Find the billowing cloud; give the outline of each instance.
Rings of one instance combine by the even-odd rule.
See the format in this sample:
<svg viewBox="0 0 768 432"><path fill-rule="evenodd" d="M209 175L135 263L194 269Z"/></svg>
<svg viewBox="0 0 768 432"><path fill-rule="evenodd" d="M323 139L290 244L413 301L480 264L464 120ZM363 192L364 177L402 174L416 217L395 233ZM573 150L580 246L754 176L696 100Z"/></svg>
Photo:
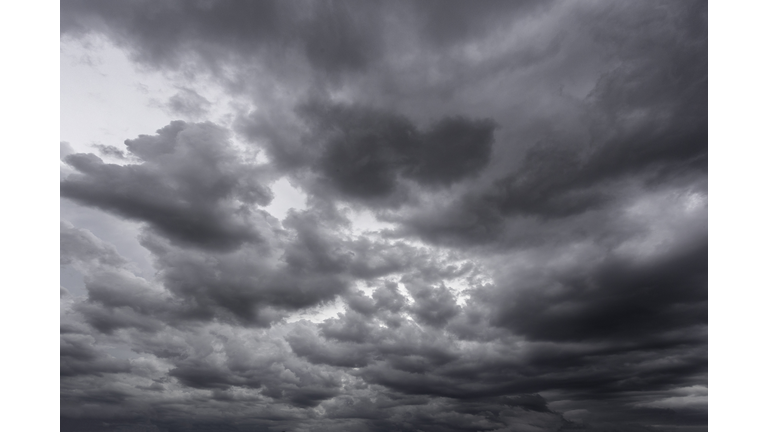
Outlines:
<svg viewBox="0 0 768 432"><path fill-rule="evenodd" d="M495 123L489 119L471 119L459 116L445 117L421 131L413 122L401 115L371 108L314 100L297 107L297 118L308 129L297 142L288 142L257 122L243 122L241 128L247 135L266 138L268 151L275 163L293 171L302 169L307 190L320 197L329 195L353 202L362 201L369 205L395 206L408 198L407 181L412 182L430 189L445 187L462 180L476 176L488 163L491 156Z"/></svg>
<svg viewBox="0 0 768 432"><path fill-rule="evenodd" d="M121 136L125 147L110 141L93 145L100 157L61 142L61 194L68 216L61 223L61 430L532 431L581 430L707 430L708 270L707 3L522 1L318 2L228 1L105 2L74 0L62 3L61 32L66 43L100 41L123 50L139 71L161 72L169 84L160 97L166 112L180 117L148 135ZM272 199L288 184L307 199L276 209ZM112 235L123 225L129 235Z"/></svg>
<svg viewBox="0 0 768 432"><path fill-rule="evenodd" d="M147 222L151 228L178 243L213 249L225 250L235 248L246 242L260 241L257 225L264 219L257 210L250 210L249 205L267 205L272 197L268 188L262 184L263 169L244 162L232 149L225 130L212 124L189 124L177 121L159 130L155 136L144 135L125 143L130 153L142 160L140 164L123 165L107 164L94 154L71 154L64 160L79 172L61 183L62 196L137 220Z"/></svg>

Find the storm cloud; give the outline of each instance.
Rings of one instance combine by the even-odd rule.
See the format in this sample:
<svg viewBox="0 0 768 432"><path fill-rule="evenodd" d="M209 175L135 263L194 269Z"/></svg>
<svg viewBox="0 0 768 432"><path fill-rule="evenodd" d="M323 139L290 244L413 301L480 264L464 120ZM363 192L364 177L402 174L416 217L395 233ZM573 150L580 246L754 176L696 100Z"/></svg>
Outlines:
<svg viewBox="0 0 768 432"><path fill-rule="evenodd" d="M666 431L707 429L708 333L708 47L706 2L426 1L213 1L113 2L70 0L61 3L61 43L97 55L102 45L122 54L133 67L134 81L164 79L143 108L157 114L157 127L113 141L75 142L61 137L61 430L190 431L203 430L324 431Z"/></svg>
<svg viewBox="0 0 768 432"><path fill-rule="evenodd" d="M250 123L246 120L240 125L245 134L255 137L263 137L268 140L267 150L276 164L305 177L307 191L320 197L329 195L352 202L361 201L370 206L396 206L408 198L407 181L428 188L441 188L475 176L488 164L491 154L495 124L491 119L471 119L460 116L445 116L421 131L403 115L367 107L333 103L320 100L312 100L298 106L295 114L308 130L297 142L288 142L262 129L259 123Z"/></svg>
<svg viewBox="0 0 768 432"><path fill-rule="evenodd" d="M93 154L71 154L64 160L80 174L68 177L61 185L61 195L131 218L148 222L149 226L176 242L214 249L233 249L245 242L258 241L259 235L255 223L248 220L251 212L247 205L266 205L272 198L270 191L259 183L260 168L242 162L227 143L226 131L212 124L188 124L178 120L157 131L155 136L145 135L125 142L127 149L143 163L124 166L107 163Z"/></svg>

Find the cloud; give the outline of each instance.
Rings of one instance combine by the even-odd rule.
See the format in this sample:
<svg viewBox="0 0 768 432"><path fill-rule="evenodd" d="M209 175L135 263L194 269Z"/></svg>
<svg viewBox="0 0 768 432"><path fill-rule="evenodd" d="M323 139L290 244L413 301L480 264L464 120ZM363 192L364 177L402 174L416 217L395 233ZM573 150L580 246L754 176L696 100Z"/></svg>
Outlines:
<svg viewBox="0 0 768 432"><path fill-rule="evenodd" d="M106 373L112 373L129 372L130 368L129 363L124 360L117 359L93 348L87 335L68 334L62 336L60 353L61 357L60 361L61 375L65 377L69 376L84 375L100 375Z"/></svg>
<svg viewBox="0 0 768 432"><path fill-rule="evenodd" d="M273 322L282 319L289 312L326 304L347 293L355 278L374 279L398 272L410 271L415 264L428 268L439 264L429 262L425 252L398 242L386 241L365 241L343 233L343 229L332 220L324 220L316 215L313 208L302 212L292 211L282 224L285 229L275 230L264 242L245 246L236 251L217 251L197 250L175 246L156 235L146 235L141 243L151 251L164 286L185 303L183 315L189 319L204 320L216 319L249 325L268 326Z"/></svg>
<svg viewBox="0 0 768 432"><path fill-rule="evenodd" d="M105 34L131 51L136 61L159 68L187 67L191 71L206 69L221 73L227 64L243 64L258 58L281 60L279 53L291 52L302 58L317 73L333 80L340 76L368 71L385 52L392 33L404 29L393 19L407 17L411 26L419 30L414 37L420 42L440 49L461 42L468 37L476 37L549 6L540 2L489 2L469 8L457 1L413 4L408 2L368 2L353 6L340 1L286 3L277 1L265 1L252 5L242 5L230 0L211 2L190 2L174 1L159 5L142 2L126 4L108 4L87 0L66 2L62 9L61 32L65 36L81 37L90 33Z"/></svg>
<svg viewBox="0 0 768 432"><path fill-rule="evenodd" d="M117 266L121 266L127 262L117 251L112 245L104 242L94 235L89 231L75 228L71 223L64 221L60 221L60 264L65 265L72 264L78 261L95 261L102 265Z"/></svg>
<svg viewBox="0 0 768 432"><path fill-rule="evenodd" d="M75 152L71 145L67 142L62 141L61 143L60 141L60 159L63 160L67 156Z"/></svg>
<svg viewBox="0 0 768 432"><path fill-rule="evenodd" d="M99 150L100 154L107 157L113 157L117 159L125 159L125 155L123 151L116 147L115 146L99 144L94 144L93 147Z"/></svg>
<svg viewBox="0 0 768 432"><path fill-rule="evenodd" d="M267 224L259 213L249 210L247 205L267 205L272 198L271 193L262 180L264 173L259 167L243 163L233 151L225 130L210 123L192 124L176 121L158 131L158 135L152 136L143 135L134 140L126 140L127 149L142 162L138 164L126 165L106 164L94 154L71 154L64 160L79 172L69 176L61 184L61 195L84 204L100 208L128 218L145 222L155 231L178 243L219 250L231 250L247 242L260 241L258 224Z"/></svg>
<svg viewBox="0 0 768 432"><path fill-rule="evenodd" d="M436 287L431 287L418 284L410 284L408 288L415 300L412 310L417 319L422 322L431 325L438 326L445 325L446 322L458 314L460 309L457 305L455 296L443 285Z"/></svg>
<svg viewBox="0 0 768 432"><path fill-rule="evenodd" d="M703 243L694 244L682 250L659 256L655 261L638 265L610 257L594 266L584 265L558 272L551 276L542 278L538 276L522 277L514 281L515 288L500 286L494 294L476 299L487 302L496 323L535 340L579 341L585 339L643 340L642 338L707 324L707 249L705 238Z"/></svg>
<svg viewBox="0 0 768 432"><path fill-rule="evenodd" d="M398 242L361 240L351 236L339 236L337 222L320 220L311 209L302 213L293 211L284 222L284 228L274 227L262 242L245 245L236 250L212 250L178 245L151 230L146 230L140 240L142 245L151 252L156 274L153 282L136 276L126 260L111 246L89 232L62 221L61 247L62 265L72 265L82 273L88 297L86 303L73 306L98 331L110 333L120 328L135 328L153 332L163 330L167 325L180 326L188 322L220 321L238 325L267 327L284 318L291 312L329 304L346 293L356 278L374 279L396 272L407 271L415 264L429 270L439 264L427 258L425 252Z"/></svg>
<svg viewBox="0 0 768 432"><path fill-rule="evenodd" d="M133 273L131 264L119 254L114 246L101 240L88 230L77 228L67 221L61 221L60 232L60 259L62 267L70 266L82 276L87 296L84 302L72 304L71 308L81 315L81 319L100 332L109 333L122 328L137 328L147 331L160 331L173 312L173 299L161 288L155 286Z"/></svg>
<svg viewBox="0 0 768 432"><path fill-rule="evenodd" d="M304 2L187 1L106 3L82 0L62 4L61 29L63 38L102 37L126 51L138 67L161 72L172 84L165 109L185 119L125 141L125 149L96 144L102 158L61 143L61 195L70 214L105 212L118 217L111 230L125 224L153 267L141 270L125 241L110 244L94 219L75 217L61 223L61 266L82 276L84 291L67 286L61 290L61 430L232 430L405 431L706 430L708 196L707 192L707 4L536 1ZM306 205L276 218L268 212L275 181L289 182L306 196ZM227 114L211 124L212 103L194 90L204 88Z"/></svg>
<svg viewBox="0 0 768 432"><path fill-rule="evenodd" d="M323 100L311 100L297 107L297 117L308 129L299 140L300 144L276 133L259 117L241 118L239 127L247 136L266 138L267 151L275 163L290 170L305 169L305 188L320 198L329 195L353 202L359 201L371 205L393 206L401 203L408 196L406 180L427 188L442 188L477 175L488 163L491 155L495 123L489 119L471 119L460 116L445 116L422 131L404 116L378 109L330 102Z"/></svg>
<svg viewBox="0 0 768 432"><path fill-rule="evenodd" d="M77 37L96 31L106 33L132 52L136 60L155 67L175 67L194 64L196 69L222 70L225 63L235 59L242 61L250 57L276 55L275 50L293 50L300 54L311 66L330 73L338 73L365 68L370 60L374 58L379 44L375 35L367 32L366 23L371 23L378 8L374 3L354 8L343 2L306 2L291 4L275 1L266 1L251 5L241 5L233 1L201 2L172 2L161 5L152 5L148 3L122 4L105 4L89 1L68 2L62 9L61 28L63 34Z"/></svg>
<svg viewBox="0 0 768 432"><path fill-rule="evenodd" d="M168 110L174 114L183 116L194 119L202 117L207 114L212 103L192 89L182 88L179 91L168 99L167 106Z"/></svg>
<svg viewBox="0 0 768 432"><path fill-rule="evenodd" d="M402 222L407 232L431 241L472 243L494 241L503 233L506 220L530 216L546 219L570 217L602 209L624 193L627 179L639 179L649 189L661 183L695 183L707 174L707 51L706 39L700 35L695 38L681 36L700 26L700 9L677 11L688 27L672 29L666 20L657 32L649 33L634 28L635 23L627 23L631 31L601 25L595 32L611 32L610 42L623 45L615 54L619 61L615 68L602 74L594 87L578 110L590 133L582 138L577 133L559 138L554 135L546 136L525 150L516 169L504 171L496 169L497 177L489 184L453 197L451 202L438 208L425 208L412 215L397 215L392 218Z"/></svg>

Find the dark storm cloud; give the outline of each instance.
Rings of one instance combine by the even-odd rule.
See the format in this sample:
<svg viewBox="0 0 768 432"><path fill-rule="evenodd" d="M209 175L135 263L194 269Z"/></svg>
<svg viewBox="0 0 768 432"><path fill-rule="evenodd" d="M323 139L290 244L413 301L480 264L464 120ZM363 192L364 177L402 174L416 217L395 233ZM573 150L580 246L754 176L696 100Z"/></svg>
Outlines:
<svg viewBox="0 0 768 432"><path fill-rule="evenodd" d="M473 412L448 400L436 398L426 399L382 394L375 399L363 398L354 401L349 398L339 400L336 404L327 406L329 417L338 420L343 419L347 421L337 423L340 430L358 430L362 429L376 431L398 430L415 431L488 431L529 430L533 431L548 430L560 430L569 423L557 414L544 411L536 411L521 407L513 399L495 401L482 404L482 408ZM527 397L534 400L537 395L531 395Z"/></svg>
<svg viewBox="0 0 768 432"><path fill-rule="evenodd" d="M141 164L123 165L106 164L94 154L71 154L64 160L79 172L69 176L61 184L61 195L81 203L103 209L131 219L147 222L152 229L178 243L216 250L231 250L247 242L259 241L260 237L252 217L261 218L247 206L268 204L273 196L268 188L261 183L262 170L251 164L244 163L233 150L225 130L210 123L192 124L176 121L159 130L155 136L144 135L132 140L125 140L128 150L141 160Z"/></svg>
<svg viewBox="0 0 768 432"><path fill-rule="evenodd" d="M459 313L460 309L456 303L456 298L443 284L432 287L418 284L408 284L407 287L415 301L412 310L418 321L435 326L441 326Z"/></svg>
<svg viewBox="0 0 768 432"><path fill-rule="evenodd" d="M452 243L477 243L494 242L503 234L505 223L511 218L533 216L544 220L578 215L603 208L622 195L621 184L629 179L638 179L651 189L660 184L699 181L706 176L708 147L707 128L707 36L701 29L706 27L706 5L702 3L690 8L677 8L665 3L657 9L639 10L636 17L614 11L606 11L596 23L593 33L605 50L609 51L616 66L603 73L578 109L589 133L539 139L524 152L515 171L504 173L496 169L498 178L489 185L452 198L452 204L422 209L410 217L394 216L391 220L403 223L405 231L430 241ZM655 19L658 25L651 29L641 28L641 19ZM544 118L543 130L551 129L558 118ZM515 147L518 143L497 142L497 147Z"/></svg>
<svg viewBox="0 0 768 432"><path fill-rule="evenodd" d="M659 420L659 424L684 424L683 417L661 415L658 409L645 412L624 408L633 397L653 401L651 393L706 383L706 240L693 233L650 260L635 262L608 253L602 261L590 263L591 257L564 270L546 269L532 279L523 272L508 285L477 285L463 307L442 287L430 290L423 286L411 284L410 290L415 300L409 307L392 285L382 285L370 296L347 296L349 308L342 317L321 323L319 335L328 341L319 343L311 332L297 332L287 339L296 354L312 362L357 369L352 373L370 384L381 385L397 392L455 399L484 405L488 399L505 395L557 392L558 398L575 401L614 400L627 428L641 428L643 414ZM592 418L597 428L611 424L619 418L596 413ZM691 424L701 424L701 409L691 416ZM506 327L513 332L489 331L489 325ZM408 313L417 321L431 325L418 327L402 313ZM497 283L511 276L499 274ZM442 309L448 314L437 320Z"/></svg>
<svg viewBox="0 0 768 432"><path fill-rule="evenodd" d="M312 126L308 146L321 148L317 161L309 161L310 166L318 165L320 173L346 196L361 197L387 195L393 191L397 174L427 185L446 185L476 173L487 164L490 156L495 124L489 120L473 120L460 117L445 117L423 132L418 131L414 124L402 116L369 108L326 103L314 101L299 107L299 114Z"/></svg>
<svg viewBox="0 0 768 432"><path fill-rule="evenodd" d="M103 2L87 0L69 0L61 3L61 34L78 37L91 33L101 33L130 50L137 61L156 67L167 68L205 69L221 73L224 65L248 63L258 57L281 61L285 60L285 52L294 51L308 62L316 75L336 76L342 74L367 72L382 56L388 35L399 30L401 19L415 28L417 41L441 50L470 38L475 38L547 8L551 2L527 1L515 2L491 1L469 6L460 1L389 2L371 1L352 4L344 1L307 1L283 2L271 0L245 4L232 0L206 1L168 1L159 4L147 1L129 2Z"/></svg>
<svg viewBox="0 0 768 432"><path fill-rule="evenodd" d="M310 211L302 213L294 212L284 221L284 228L264 232L271 235L258 244L245 245L236 251L216 251L178 246L151 231L145 233L140 242L152 253L160 288L133 274L126 266L127 262L116 250L87 231L62 222L61 235L62 265L72 265L82 273L88 302L72 306L84 320L100 332L111 333L119 329L131 328L152 332L159 331L167 325L182 326L190 322L207 322L213 320L247 326L267 327L294 311L328 303L347 291L355 278L373 279L398 271L410 270L414 266L430 270L440 265L440 261L427 256L425 252L398 242L374 242L364 239L340 237L336 232L339 228L334 222L324 221Z"/></svg>
<svg viewBox="0 0 768 432"><path fill-rule="evenodd" d="M289 353L280 350L258 361L251 356L272 351L263 339L251 347L242 347L244 337L201 335L199 341L152 333L157 336L134 336L133 348L170 360L173 365L168 375L182 386L203 391L226 391L245 388L294 407L324 406L328 419L356 419L350 430L383 430L405 421L412 430L476 430L478 422L487 422L487 430L495 430L511 422L513 431L524 425L539 424L545 431L572 424L547 406L537 392L558 391L562 400L583 401L611 399L625 402L594 413L590 419L597 424L631 427L631 422L643 423L642 418L656 418L661 423L680 424L681 416L668 416L661 409L627 410L626 403L648 403L637 392L660 391L701 383L701 374L706 372L705 330L684 323L676 336L674 322L667 321L666 333L645 342L640 335L613 343L574 343L578 338L569 334L564 341L523 344L509 334L497 334L478 344L462 346L460 333L452 335L456 322L479 322L482 329L494 315L472 313L478 306L458 306L443 286L433 292L404 278L404 282L416 301L409 306L392 282L380 285L369 297L360 295L348 296L349 310L337 319L326 320L323 324L298 323L284 339L297 357L319 367L338 368L361 380L359 389L381 386L394 394L426 395L429 406L412 411L399 395L386 406L376 405L378 417L366 416L366 399L356 396L341 400L334 397L356 394L340 385L339 378L300 374L299 366L292 366L290 375L270 367L271 361L291 362ZM673 275L660 274L660 281L681 279L673 271L685 274L685 260L696 245L627 274L610 272L611 266L596 270L609 272L597 281L612 288L617 279L639 284L654 283L641 274L666 263ZM92 373L127 372L125 364L89 355L72 354L93 360ZM319 260L306 251L295 265L322 271L339 268L332 257ZM107 404L113 399L128 403L139 395L89 391L87 398L72 399ZM143 302L128 300L132 293L121 290L96 302L117 307ZM224 362L206 353L223 342L228 360ZM634 330L637 317L631 316L617 324L619 331ZM314 238L314 251L328 250L327 238ZM229 404L238 402L230 392L211 396ZM491 300L493 305L519 305L498 297ZM690 300L684 293L692 287L681 286L684 295L670 294L683 302ZM407 318L407 313L428 325L420 327ZM539 326L553 318L543 311ZM600 414L625 409L623 416ZM78 255L98 263L90 252ZM331 423L327 430L338 430L342 425ZM479 305L480 293L468 300ZM445 318L449 319L446 333L441 330ZM243 272L224 271L214 273L235 275ZM605 299L605 293L597 291L594 296ZM575 324L555 320L562 327ZM523 307L535 308L536 303L527 302ZM382 400L382 390L377 390L376 399ZM567 300L574 296L555 292ZM143 330L139 325L125 327ZM611 312L599 307L596 312ZM577 331L585 328L576 322ZM578 286L571 294L579 295Z"/></svg>
<svg viewBox="0 0 768 432"><path fill-rule="evenodd" d="M497 241L504 228L505 222L511 218L533 216L545 221L579 215L606 207L620 195L621 183L627 179L633 170L641 171L636 177L652 190L659 185L659 178L663 176L667 182L677 181L695 185L706 173L707 147L706 118L692 136L677 135L678 139L689 139L695 150L679 149L678 145L688 145L685 141L670 141L652 136L645 137L643 142L668 144L664 150L644 161L640 158L609 161L611 154L619 156L624 150L607 148L590 157L586 162L581 162L576 154L561 148L536 147L527 153L523 167L517 172L498 181L488 190L479 194L471 193L459 198L441 212L428 212L403 221L406 232L417 234L427 240L439 242L483 243Z"/></svg>
<svg viewBox="0 0 768 432"><path fill-rule="evenodd" d="M194 67L217 71L228 61L249 61L260 55L277 55L275 51L294 50L302 54L312 66L329 73L362 70L376 55L379 45L377 35L370 27L379 21L374 19L378 5L372 2L355 8L350 3L333 1L317 2L306 1L296 2L264 1L244 4L236 1L172 1L160 3L146 2L105 2L68 0L62 4L61 29L63 34L78 36L92 32L102 32L130 50L138 61L158 67L177 67L194 62Z"/></svg>
<svg viewBox="0 0 768 432"><path fill-rule="evenodd" d="M61 144L63 197L143 224L140 243L151 255L156 274L144 280L116 249L87 230L62 222L62 266L81 272L86 296L62 292L62 429L131 430L503 431L608 430L706 430L707 340L707 2L375 2L107 2L69 1L62 3L62 36L104 35L143 65L192 77L210 76L230 94L250 101L235 111L231 127L253 148L234 146L226 128L206 123L173 122L153 135L126 140L125 165L110 164ZM307 195L307 205L279 221L258 208L271 202L270 184L283 175ZM191 119L206 116L207 101L180 83L167 108ZM377 231L354 231L363 210L389 225ZM296 320L333 306L338 313L322 321ZM263 148L270 161L260 166L248 156ZM100 154L121 159L117 149L103 146Z"/></svg>
<svg viewBox="0 0 768 432"><path fill-rule="evenodd" d="M550 7L551 1L521 1L511 2L500 0L487 1L478 6L468 4L460 0L427 0L413 3L413 11L422 22L421 31L425 40L439 47L456 43L461 43L469 39L482 37L484 32L488 32L496 27L513 21L518 17L524 17Z"/></svg>
<svg viewBox="0 0 768 432"><path fill-rule="evenodd" d="M236 253L207 253L174 247L155 237L145 237L143 243L154 255L166 287L184 301L183 315L188 319L209 320L216 318L250 325L267 326L273 321L282 318L287 311L309 307L330 301L347 288L349 281L342 268L336 267L344 257L334 253L325 255L323 250L312 250L313 244L307 245L307 239L298 237L283 249L270 250L266 247L247 246Z"/></svg>
<svg viewBox="0 0 768 432"><path fill-rule="evenodd" d="M147 331L156 331L164 327L163 323L173 314L174 302L166 293L150 286L144 279L136 277L129 269L130 263L118 253L115 247L101 240L87 230L77 228L63 220L60 225L60 261L62 266L70 266L78 271L82 277L87 295L87 301L73 305L73 309L82 315L83 320L102 333L109 333L122 328L135 328Z"/></svg>
<svg viewBox="0 0 768 432"><path fill-rule="evenodd" d="M496 292L479 294L476 300L488 303L496 324L509 327L519 334L535 340L578 341L589 339L639 340L661 336L666 332L674 332L690 327L701 326L707 324L707 244L704 238L682 250L660 255L650 262L639 264L611 257L591 268L580 268L542 280L534 276L516 286L499 288Z"/></svg>
<svg viewBox="0 0 768 432"><path fill-rule="evenodd" d="M74 334L61 335L60 363L61 373L62 377L81 375L100 375L106 373L130 372L130 366L127 361L118 359L97 350L92 345L93 341L88 335Z"/></svg>
<svg viewBox="0 0 768 432"><path fill-rule="evenodd" d="M422 131L404 116L372 108L314 100L300 106L297 110L299 117L310 129L301 140L301 145L290 143L264 132L258 123L243 118L240 128L253 137L266 136L269 154L278 165L288 169L309 168L318 179L314 186L306 185L309 190L321 196L334 192L344 199L370 203L398 203L404 196L402 181L408 179L426 187L444 187L478 174L488 163L491 155L495 123L489 119L471 119L459 116L444 117Z"/></svg>
<svg viewBox="0 0 768 432"><path fill-rule="evenodd" d="M372 319L351 310L338 319L328 320L320 326L320 335L327 340L321 343L309 328L303 327L293 332L288 339L293 351L311 362L349 368L358 368L352 373L370 384L383 385L397 392L444 397L476 403L484 403L483 399L556 390L565 399L579 400L636 395L638 391L662 390L699 383L706 368L706 359L701 356L706 349L701 338L701 329L685 329L687 337L657 338L653 345L621 342L617 344L593 343L524 343L505 334L486 344L461 345L455 337L430 327L419 327L403 319L398 326L380 326L385 314Z"/></svg>
<svg viewBox="0 0 768 432"><path fill-rule="evenodd" d="M164 284L182 303L179 313L187 319L200 320L216 319L248 325L267 326L285 316L289 312L331 302L338 296L346 293L355 279L374 279L394 273L424 268L428 271L440 266L442 262L429 257L426 252L399 242L373 241L340 235L337 222L321 219L311 209L303 212L292 212L283 222L284 230L276 230L263 243L245 246L235 252L221 252L203 251L173 246L158 236L148 235L141 241L155 256L155 265Z"/></svg>
<svg viewBox="0 0 768 432"><path fill-rule="evenodd" d="M94 349L61 349L69 356L94 362L89 376L67 374L62 376L62 410L71 413L74 409L83 412L83 402L90 417L109 419L139 417L153 411L153 423L160 425L165 422L176 423L186 411L197 423L208 423L228 426L242 422L216 412L219 408L238 406L237 410L246 409L263 422L305 420L307 415L301 410L313 407L339 394L345 385L339 372L324 366L313 365L290 354L278 334L270 334L261 332L237 333L230 328L202 329L189 328L182 331L169 330L163 333L132 333L132 350L156 361L124 360L111 359L120 368L94 363L102 359L93 353ZM121 372L126 381L121 385L115 385L106 374ZM119 411L114 405L117 401L122 406L130 409L132 414L119 416L109 413ZM177 395L181 389L186 395L182 404ZM204 405L216 407L210 412ZM115 397L106 397L111 391Z"/></svg>

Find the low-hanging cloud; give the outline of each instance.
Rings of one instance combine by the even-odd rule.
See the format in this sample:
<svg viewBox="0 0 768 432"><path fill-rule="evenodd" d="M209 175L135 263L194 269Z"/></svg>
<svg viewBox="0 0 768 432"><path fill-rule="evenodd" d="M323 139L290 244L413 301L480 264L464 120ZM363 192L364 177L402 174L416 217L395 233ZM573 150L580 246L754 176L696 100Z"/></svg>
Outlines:
<svg viewBox="0 0 768 432"><path fill-rule="evenodd" d="M148 135L126 136L125 148L97 143L98 156L61 142L61 195L69 212L61 224L61 284L61 430L229 430L404 431L707 430L708 264L707 3L530 1L246 2L227 1L105 2L74 0L62 3L61 36L72 43L97 37L125 51L140 69L158 71L171 82L164 110L181 117ZM274 183L282 178L307 197L279 219L270 214ZM130 226L132 251L103 228L98 217L112 217L109 227ZM144 252L153 270L139 269L135 250Z"/></svg>
<svg viewBox="0 0 768 432"><path fill-rule="evenodd" d="M262 169L254 165L243 163L233 151L225 130L212 124L190 124L180 121L176 121L158 131L158 135L152 136L144 135L132 140L126 140L126 148L142 162L138 164L124 165L107 164L93 154L73 154L66 157L65 161L79 172L62 181L61 187L62 196L130 218L148 223L151 228L176 242L205 248L225 250L239 247L242 243L259 241L258 225L260 214L249 209L248 205L267 205L272 197L269 188L264 185Z"/></svg>

